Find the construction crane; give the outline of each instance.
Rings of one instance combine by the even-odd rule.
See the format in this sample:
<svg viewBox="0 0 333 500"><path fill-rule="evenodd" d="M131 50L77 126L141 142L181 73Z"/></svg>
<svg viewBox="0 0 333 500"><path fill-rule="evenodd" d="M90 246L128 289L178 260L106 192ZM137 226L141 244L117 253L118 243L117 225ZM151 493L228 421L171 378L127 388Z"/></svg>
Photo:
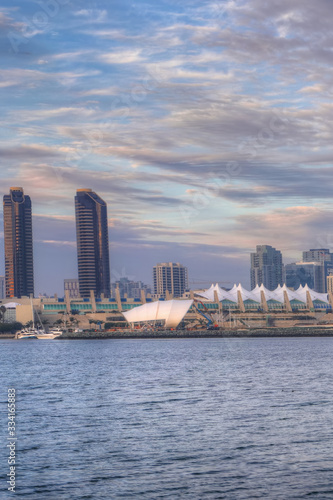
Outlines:
<svg viewBox="0 0 333 500"><path fill-rule="evenodd" d="M202 301L197 299L194 299L193 305L197 313L198 314L204 317L208 322L206 326L208 327L214 325L214 321L210 312ZM196 302L202 305L204 312L196 305Z"/></svg>
<svg viewBox="0 0 333 500"><path fill-rule="evenodd" d="M216 279L210 280L209 279L205 280L196 279L194 280L189 280L189 283L194 284L199 284L216 283L220 283L229 284L232 282L228 281L225 281Z"/></svg>
<svg viewBox="0 0 333 500"><path fill-rule="evenodd" d="M207 326L209 326L213 324L213 322L211 318L205 314L199 309L195 303L193 303L193 305L197 313L198 314L203 317L207 320Z"/></svg>
<svg viewBox="0 0 333 500"><path fill-rule="evenodd" d="M214 329L218 327L218 325L216 325L211 313L202 301L196 297L195 296L193 303L193 307L194 307L196 311L197 317L204 317L207 321L207 325L206 325L208 329ZM216 278L212 280L204 280L198 279L190 280L191 285L192 284L203 285L207 285L207 283L217 283L230 284L231 282L230 281L218 280ZM197 303L201 304L202 308L202 309L198 307Z"/></svg>

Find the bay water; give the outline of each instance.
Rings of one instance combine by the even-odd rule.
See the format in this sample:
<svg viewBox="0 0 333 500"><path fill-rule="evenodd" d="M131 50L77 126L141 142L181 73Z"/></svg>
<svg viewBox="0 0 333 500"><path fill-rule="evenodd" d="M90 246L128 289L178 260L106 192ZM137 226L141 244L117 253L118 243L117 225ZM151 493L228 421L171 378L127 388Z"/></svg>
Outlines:
<svg viewBox="0 0 333 500"><path fill-rule="evenodd" d="M293 338L216 339L54 340L0 340L1 418L0 475L0 498L23 497L29 499L210 499L333 499L333 338ZM7 490L9 448L7 399L8 389L15 389L15 433L15 494Z"/></svg>

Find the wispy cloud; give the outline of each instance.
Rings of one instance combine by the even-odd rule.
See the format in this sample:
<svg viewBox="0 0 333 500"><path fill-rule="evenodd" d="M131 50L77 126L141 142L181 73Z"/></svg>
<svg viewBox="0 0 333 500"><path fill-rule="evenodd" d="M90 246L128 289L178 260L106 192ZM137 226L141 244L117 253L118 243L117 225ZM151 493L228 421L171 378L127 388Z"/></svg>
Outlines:
<svg viewBox="0 0 333 500"><path fill-rule="evenodd" d="M107 64L127 64L136 63L140 62L144 60L142 53L140 49L135 49L131 50L116 51L100 55L99 60Z"/></svg>
<svg viewBox="0 0 333 500"><path fill-rule="evenodd" d="M47 17L45 26L33 24L28 37L24 36L41 5L21 1L12 8L0 8L0 41L3 48L0 78L2 102L1 178L4 192L13 184L22 185L33 198L37 252L69 259L66 274L75 266L73 195L78 187L92 187L105 198L109 206L111 246L114 253L112 261L119 268L139 255L142 260L142 279L150 279L151 265L158 260L183 260L196 272L209 273L214 266L239 282L247 277L249 251L265 237L267 243L280 247L289 258L299 258L300 252L330 233L330 200L333 187L332 51L331 4L326 0L296 2L256 0L244 2L201 2L197 0L128 2L95 2L89 6L70 3ZM24 38L19 51L10 51L9 33Z"/></svg>

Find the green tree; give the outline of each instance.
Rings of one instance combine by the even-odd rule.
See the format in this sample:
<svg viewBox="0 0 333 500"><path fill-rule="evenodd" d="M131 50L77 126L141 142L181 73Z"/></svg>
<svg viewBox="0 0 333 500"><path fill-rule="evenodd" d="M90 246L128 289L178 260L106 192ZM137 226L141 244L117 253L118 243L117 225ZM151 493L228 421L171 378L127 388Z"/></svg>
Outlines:
<svg viewBox="0 0 333 500"><path fill-rule="evenodd" d="M23 325L22 324L18 322L13 322L15 323L1 323L0 326L0 335L1 333L5 333L12 332L13 333L22 329Z"/></svg>
<svg viewBox="0 0 333 500"><path fill-rule="evenodd" d="M96 328L96 320L92 319L89 319L89 325L93 325L94 324Z"/></svg>
<svg viewBox="0 0 333 500"><path fill-rule="evenodd" d="M3 324L4 322L4 316L6 311L6 307L2 305L0 308L0 320L2 319Z"/></svg>

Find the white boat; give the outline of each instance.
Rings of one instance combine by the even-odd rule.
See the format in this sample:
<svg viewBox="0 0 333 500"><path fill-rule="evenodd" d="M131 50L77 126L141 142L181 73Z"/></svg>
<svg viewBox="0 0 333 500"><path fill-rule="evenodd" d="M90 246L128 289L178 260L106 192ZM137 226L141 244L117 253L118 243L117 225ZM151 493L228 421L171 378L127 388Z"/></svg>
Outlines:
<svg viewBox="0 0 333 500"><path fill-rule="evenodd" d="M52 330L47 334L43 326L40 318L37 311L36 312L38 319L38 325L36 329L35 324L35 310L34 312L32 297L31 299L32 321L32 327L23 329L17 336L18 339L47 339L51 340L57 337L63 333L59 328Z"/></svg>
<svg viewBox="0 0 333 500"><path fill-rule="evenodd" d="M50 332L49 333L43 332L45 333L38 333L37 336L38 339L47 339L51 340L54 339L60 335L56 335Z"/></svg>
<svg viewBox="0 0 333 500"><path fill-rule="evenodd" d="M43 326L42 321L39 315L37 310L36 309L37 321L38 321L36 334L38 339L47 340L47 339L51 340L54 339L59 336L63 333L59 328L55 328L51 330L48 332L46 332ZM34 317L34 312L33 307L32 305L32 309L33 319Z"/></svg>
<svg viewBox="0 0 333 500"><path fill-rule="evenodd" d="M60 336L63 332L60 328L56 328L51 330L47 333L43 330L44 331L40 330L37 334L37 338L40 339L54 339Z"/></svg>
<svg viewBox="0 0 333 500"><path fill-rule="evenodd" d="M37 330L33 328L28 328L20 331L20 332L17 336L18 339L37 339Z"/></svg>

